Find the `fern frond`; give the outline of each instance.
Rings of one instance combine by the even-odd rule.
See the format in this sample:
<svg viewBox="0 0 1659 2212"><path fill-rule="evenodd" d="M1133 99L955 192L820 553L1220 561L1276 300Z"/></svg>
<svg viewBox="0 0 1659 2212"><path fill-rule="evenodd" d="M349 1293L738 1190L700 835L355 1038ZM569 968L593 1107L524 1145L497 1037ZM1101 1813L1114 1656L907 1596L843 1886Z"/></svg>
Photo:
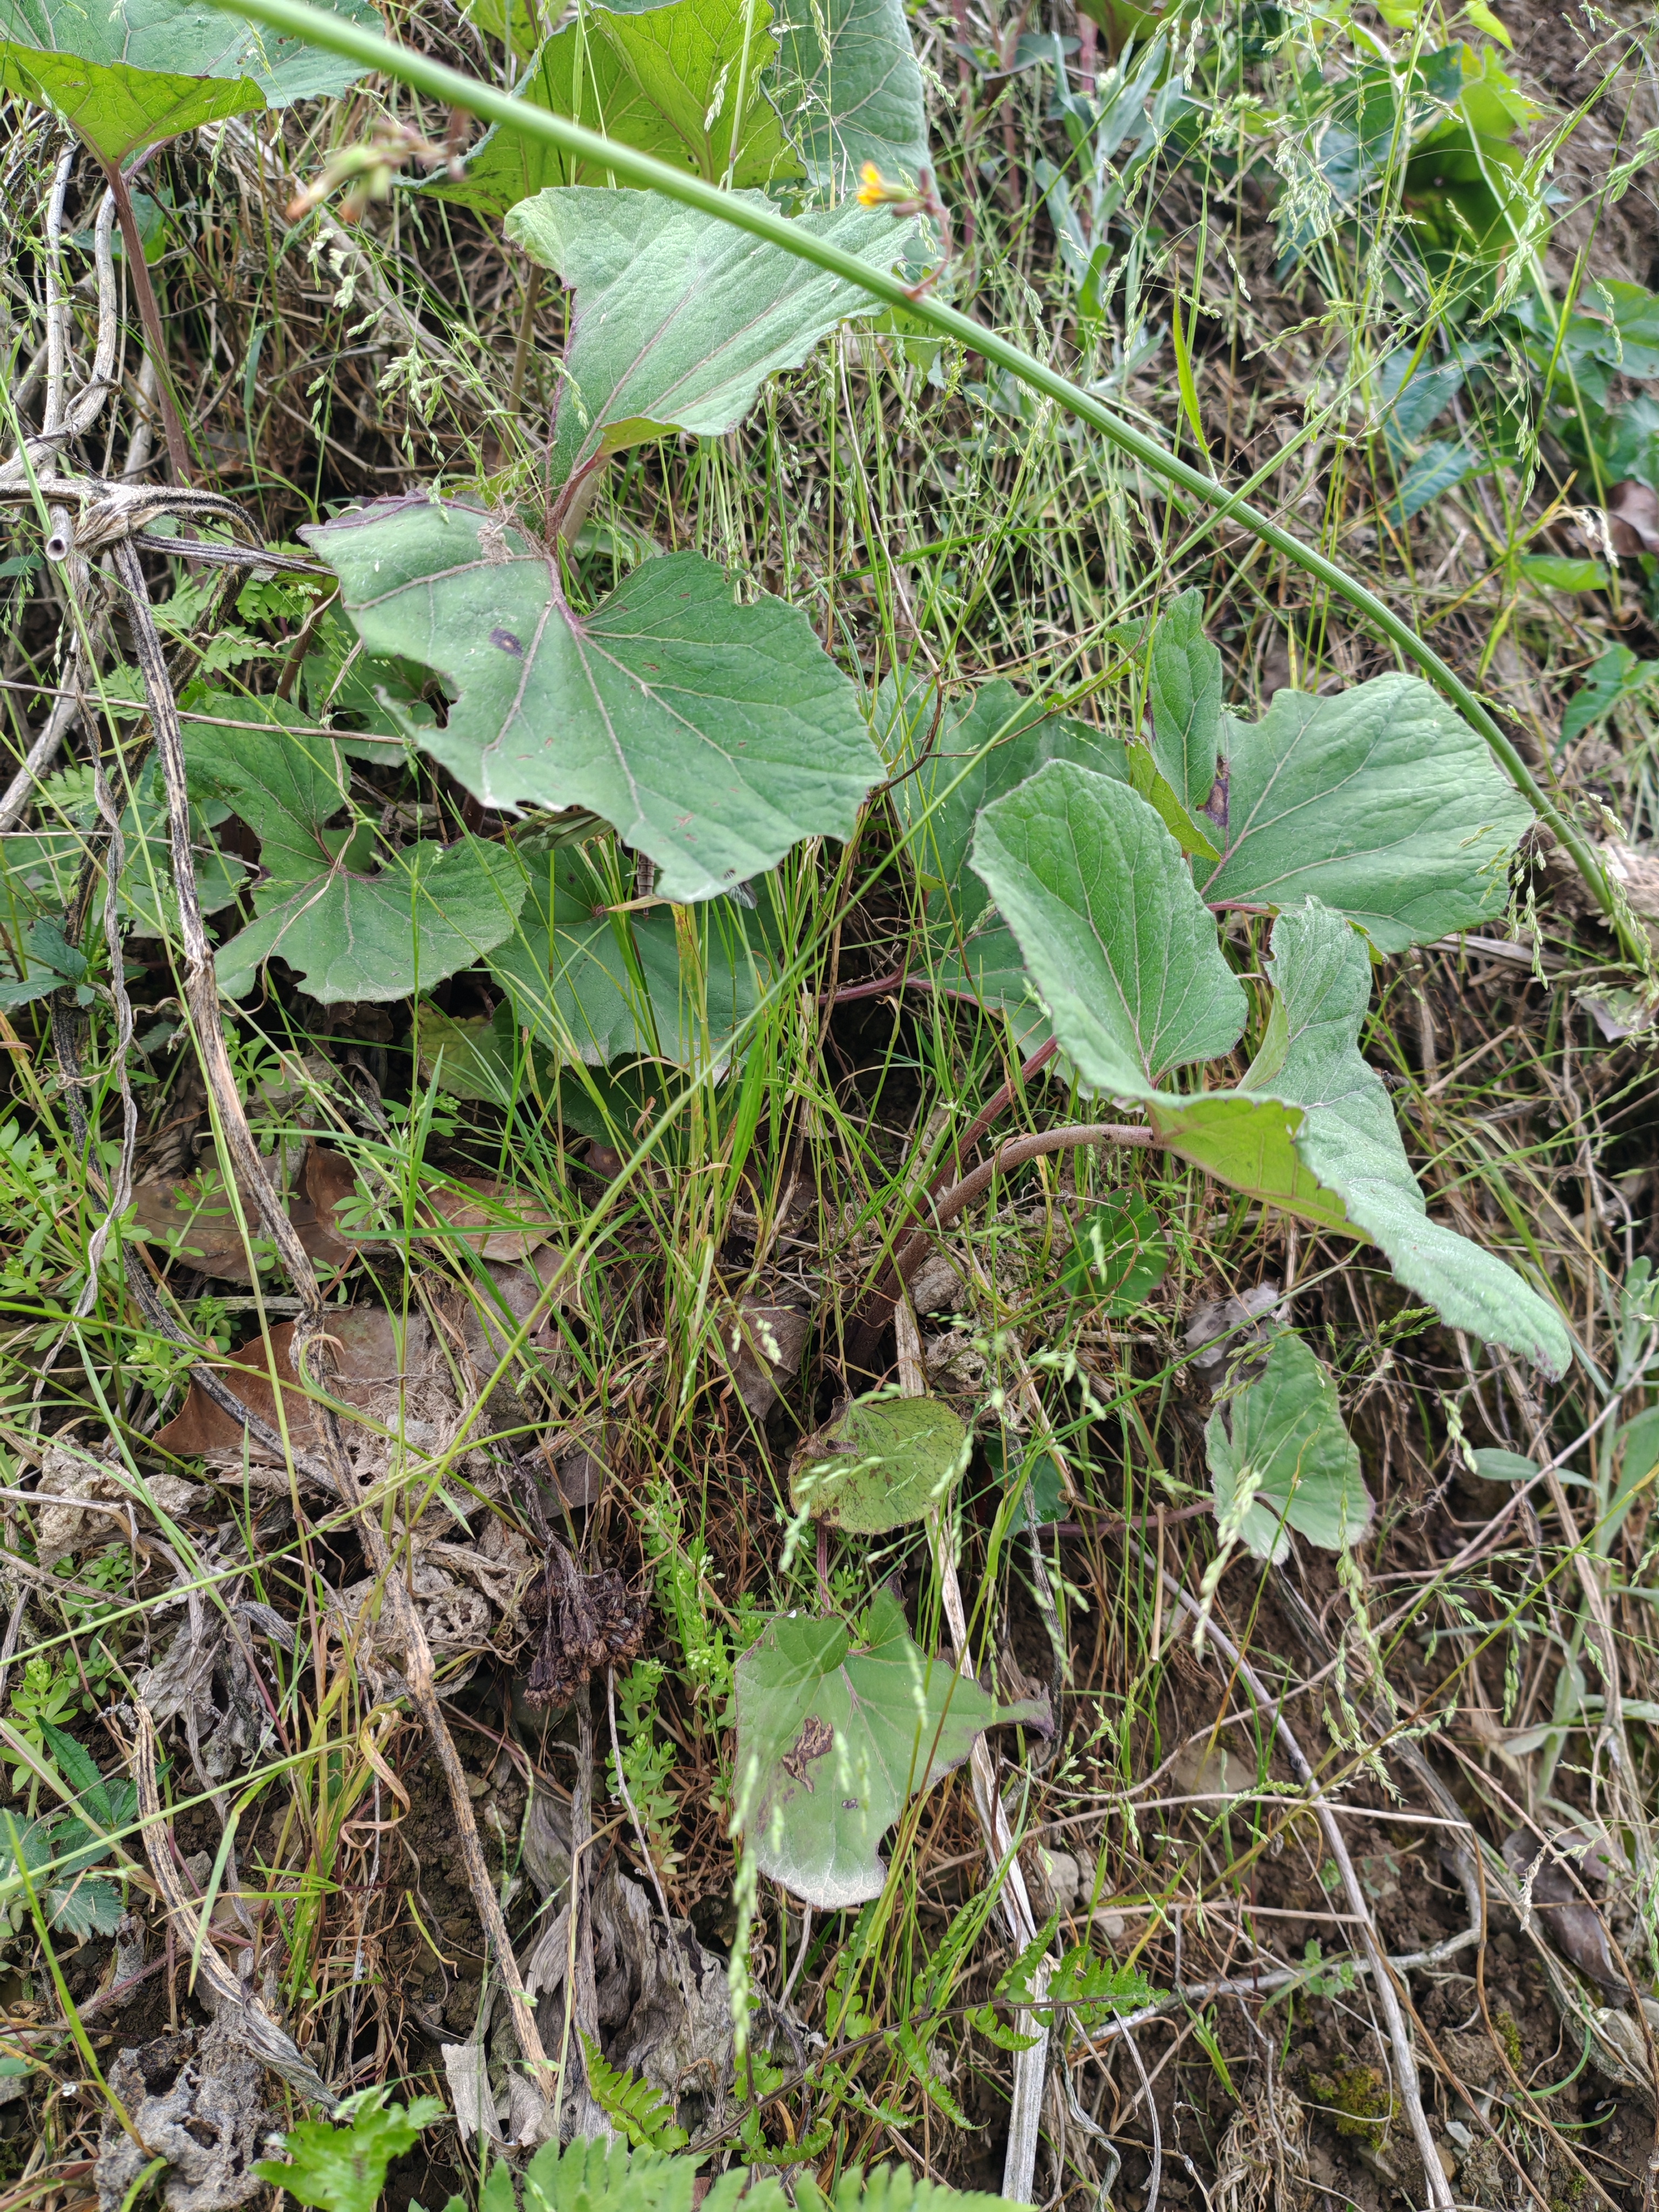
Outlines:
<svg viewBox="0 0 1659 2212"><path fill-rule="evenodd" d="M626 2136L632 2147L666 2152L681 2150L690 2140L686 2132L677 2124L673 2105L647 2082L607 2061L595 2042L584 2032L580 2036L591 2093L608 2119Z"/></svg>

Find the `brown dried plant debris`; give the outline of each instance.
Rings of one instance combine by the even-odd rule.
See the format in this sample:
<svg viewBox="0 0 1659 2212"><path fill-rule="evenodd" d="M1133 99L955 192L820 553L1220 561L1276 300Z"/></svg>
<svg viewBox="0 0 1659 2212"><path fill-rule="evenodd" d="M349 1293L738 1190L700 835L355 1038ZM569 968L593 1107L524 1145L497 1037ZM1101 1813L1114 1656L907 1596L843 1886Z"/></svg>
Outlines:
<svg viewBox="0 0 1659 2212"><path fill-rule="evenodd" d="M526 1695L533 1705L567 1706L596 1672L632 1662L643 1647L646 1610L643 1598L629 1590L623 1577L613 1569L583 1574L562 1545L555 1539L549 1545L546 1567L538 1584L532 1584L523 1601L526 1618L541 1628L541 1644L526 1683Z"/></svg>

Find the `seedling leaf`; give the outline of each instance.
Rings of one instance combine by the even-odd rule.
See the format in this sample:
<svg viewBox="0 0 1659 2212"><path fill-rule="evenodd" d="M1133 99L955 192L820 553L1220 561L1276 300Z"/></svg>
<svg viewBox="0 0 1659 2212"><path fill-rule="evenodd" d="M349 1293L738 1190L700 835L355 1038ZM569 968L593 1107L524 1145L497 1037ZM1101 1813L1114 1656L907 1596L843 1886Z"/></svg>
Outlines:
<svg viewBox="0 0 1659 2212"><path fill-rule="evenodd" d="M445 728L420 732L422 747L489 807L586 808L611 823L626 842L657 862L659 893L674 902L704 899L768 870L803 836L848 836L862 799L882 771L850 684L819 646L803 612L768 597L739 607L722 572L695 554L646 562L589 613L578 615L566 601L556 558L517 527L473 507L394 500L306 532L341 579L346 608L371 652L408 656L441 672L455 693Z"/></svg>
<svg viewBox="0 0 1659 2212"><path fill-rule="evenodd" d="M807 1440L791 1470L791 1505L849 1534L876 1534L917 1521L945 1498L965 1470L971 1449L971 1435L953 1409L941 1401L923 1397L854 1399L830 1426Z"/></svg>
<svg viewBox="0 0 1659 2212"><path fill-rule="evenodd" d="M1373 1505L1362 1478L1359 1455L1342 1421L1335 1387L1327 1370L1299 1339L1287 1331L1274 1338L1262 1376L1242 1387L1212 1414L1205 1432L1217 1520L1228 1528L1237 1516L1237 1534L1254 1556L1277 1563L1286 1556L1292 1528L1322 1548L1334 1551L1348 1547L1370 1522Z"/></svg>
<svg viewBox="0 0 1659 2212"><path fill-rule="evenodd" d="M736 1663L736 1822L760 1869L816 1908L839 1911L878 1895L885 1875L878 1844L910 1796L925 1791L969 1756L974 1740L988 1727L1012 1723L1048 1727L1048 1704L1041 1698L1000 1708L975 1682L923 1653L909 1638L898 1602L881 1591L856 1627L840 1619L776 1618Z"/></svg>

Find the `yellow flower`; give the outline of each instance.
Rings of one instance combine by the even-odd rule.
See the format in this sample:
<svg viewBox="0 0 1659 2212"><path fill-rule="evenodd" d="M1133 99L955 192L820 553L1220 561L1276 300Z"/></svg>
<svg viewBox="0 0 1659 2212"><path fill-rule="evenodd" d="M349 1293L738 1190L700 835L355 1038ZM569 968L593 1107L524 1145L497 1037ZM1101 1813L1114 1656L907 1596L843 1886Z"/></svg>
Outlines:
<svg viewBox="0 0 1659 2212"><path fill-rule="evenodd" d="M857 196L860 204L872 208L886 204L895 197L895 188L884 179L878 167L872 162L866 161L862 167L860 188Z"/></svg>

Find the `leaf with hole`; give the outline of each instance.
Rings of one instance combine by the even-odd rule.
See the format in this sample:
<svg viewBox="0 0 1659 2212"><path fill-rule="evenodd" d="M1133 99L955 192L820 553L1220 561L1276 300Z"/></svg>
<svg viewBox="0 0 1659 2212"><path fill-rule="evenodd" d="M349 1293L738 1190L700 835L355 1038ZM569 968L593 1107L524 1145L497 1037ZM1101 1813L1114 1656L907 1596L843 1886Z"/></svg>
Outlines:
<svg viewBox="0 0 1659 2212"><path fill-rule="evenodd" d="M885 1591L878 1593L860 1622L787 1616L775 1618L735 1668L735 1820L759 1869L816 1909L839 1911L880 1894L884 1877L879 1842L907 1803L967 1759L975 1740L989 1727L1018 1723L1047 1730L1051 1723L1045 1698L1000 1707L975 1682L923 1653L909 1638L902 1607Z"/></svg>
<svg viewBox="0 0 1659 2212"><path fill-rule="evenodd" d="M223 118L343 93L363 73L362 66L289 38L277 38L218 9L180 0L0 0L0 86L57 111L106 162L122 161L139 149ZM379 30L380 16L364 0L331 0L333 11L352 22Z"/></svg>
<svg viewBox="0 0 1659 2212"><path fill-rule="evenodd" d="M684 922L664 904L642 913L606 912L623 894L580 846L560 846L544 854L526 854L531 886L512 935L489 956L490 972L508 994L519 1030L563 1066L579 1060L593 1066L643 1056L720 1073L729 1065L733 1038L781 970L763 915L722 899L709 902ZM693 969L682 967L680 935L686 927L696 932L699 955Z"/></svg>
<svg viewBox="0 0 1659 2212"><path fill-rule="evenodd" d="M851 1401L829 1426L804 1441L789 1471L791 1506L848 1534L876 1534L921 1520L947 1497L966 1468L971 1448L971 1436L955 1410L941 1401L926 1397L878 1396Z"/></svg>
<svg viewBox="0 0 1659 2212"><path fill-rule="evenodd" d="M850 836L862 800L882 771L851 684L820 647L803 612L766 596L740 606L724 573L695 554L647 561L586 613L568 605L556 557L520 528L480 508L417 501L383 502L306 533L341 579L346 609L371 652L408 656L443 673L454 694L444 728L417 733L423 748L488 806L589 809L657 864L659 893L676 902L705 899L770 869L800 837Z"/></svg>
<svg viewBox="0 0 1659 2212"><path fill-rule="evenodd" d="M331 740L318 736L299 738L274 722L269 732L192 724L186 737L187 762L193 781L228 805L260 840L260 878L252 895L257 918L220 951L217 965L221 987L234 998L252 989L263 963L280 954L313 997L324 1003L393 1000L441 980L491 951L512 929L527 880L514 854L469 836L449 848L428 841L399 850L379 844L372 825L349 807L347 775Z"/></svg>
<svg viewBox="0 0 1659 2212"><path fill-rule="evenodd" d="M1206 1449L1217 1520L1257 1558L1279 1562L1287 1556L1291 1529L1326 1551L1348 1548L1370 1522L1373 1504L1362 1479L1359 1455L1342 1420L1335 1385L1328 1371L1301 1340L1287 1331L1274 1337L1263 1372L1218 1404L1206 1427Z"/></svg>
<svg viewBox="0 0 1659 2212"><path fill-rule="evenodd" d="M678 430L712 437L738 428L769 374L799 366L843 319L873 311L863 289L703 213L646 192L575 185L546 190L514 207L505 225L508 240L559 275L575 295L556 403L550 482L568 486L611 453ZM853 205L797 216L798 230L890 270L911 234L895 225L890 212Z"/></svg>
<svg viewBox="0 0 1659 2212"><path fill-rule="evenodd" d="M1311 896L1359 923L1382 952L1395 952L1479 924L1503 912L1507 896L1507 861L1532 815L1478 735L1420 679L1389 673L1330 697L1281 690L1257 725L1226 719L1226 805L1219 864L1194 872L1206 902L1282 908Z"/></svg>
<svg viewBox="0 0 1659 2212"><path fill-rule="evenodd" d="M544 43L517 88L517 97L715 183L731 179L739 188L781 181L799 173L768 87L777 50L768 0L668 0L668 4L642 7L592 5ZM441 173L425 189L495 216L548 187L573 185L605 185L604 168L576 161L506 124L496 124L471 151L459 179ZM744 114L736 116L741 82Z"/></svg>
<svg viewBox="0 0 1659 2212"><path fill-rule="evenodd" d="M1115 1316L1134 1310L1163 1280L1169 1263L1169 1246L1154 1208L1137 1192L1115 1195L1080 1214L1073 1230L1073 1244L1060 1268L1061 1281L1072 1296Z"/></svg>
<svg viewBox="0 0 1659 2212"><path fill-rule="evenodd" d="M923 82L902 0L780 0L781 100L813 181L843 197L851 191L865 163L872 163L887 178L915 180L930 161Z"/></svg>

